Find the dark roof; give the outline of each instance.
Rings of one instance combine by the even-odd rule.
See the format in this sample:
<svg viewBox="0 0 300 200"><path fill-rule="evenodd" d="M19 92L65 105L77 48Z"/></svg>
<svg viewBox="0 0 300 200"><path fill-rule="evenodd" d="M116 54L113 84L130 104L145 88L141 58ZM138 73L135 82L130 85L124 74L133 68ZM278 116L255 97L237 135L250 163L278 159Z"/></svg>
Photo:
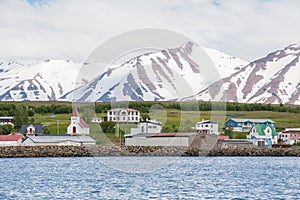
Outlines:
<svg viewBox="0 0 300 200"><path fill-rule="evenodd" d="M32 124L33 125L35 129L35 134L39 134L43 133L43 125L41 124ZM27 127L30 125L32 125L30 124L24 124L26 125L22 125L20 132L22 134L26 134L27 130Z"/></svg>
<svg viewBox="0 0 300 200"><path fill-rule="evenodd" d="M218 140L219 143L254 143L250 140L244 139L226 139L222 140Z"/></svg>
<svg viewBox="0 0 300 200"><path fill-rule="evenodd" d="M226 122L231 120L237 122L237 123L240 122L244 123L245 122L260 123L271 123L275 124L276 122L269 119L258 119L242 118L230 118L230 119L226 121Z"/></svg>

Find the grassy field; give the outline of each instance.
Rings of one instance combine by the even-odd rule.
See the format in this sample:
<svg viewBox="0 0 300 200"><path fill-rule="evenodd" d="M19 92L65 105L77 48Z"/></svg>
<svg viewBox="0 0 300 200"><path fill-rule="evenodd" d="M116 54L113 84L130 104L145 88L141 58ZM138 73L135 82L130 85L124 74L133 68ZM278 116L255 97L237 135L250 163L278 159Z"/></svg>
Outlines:
<svg viewBox="0 0 300 200"><path fill-rule="evenodd" d="M165 111L160 111L156 113L151 113L149 114L152 119L156 119L164 123L164 129L171 132L177 129L177 131L193 131L194 124L198 121L211 119L216 120L220 123L220 129L226 120L233 117L227 116L226 117L226 113L235 114L244 114L238 118L267 118L273 120L277 123L276 131L280 131L287 127L291 128L300 127L300 114L279 112L265 111L250 111L228 112L222 112L200 111L197 112L193 111L186 111L174 110L170 109ZM35 114L34 119L36 124L37 123L45 124L48 129L52 134L61 133L67 133L67 127L70 122L70 114L57 114L54 119L50 117L50 114L44 115L39 114ZM90 131L91 136L96 139L98 144L106 144L110 142L120 142L119 138L115 138L115 133L108 133L104 134L99 124L90 124ZM122 140L125 133L130 133L130 128L138 126L135 124L121 124L120 129L122 133ZM106 113L101 113L96 115L103 118ZM246 133L237 133L243 137Z"/></svg>

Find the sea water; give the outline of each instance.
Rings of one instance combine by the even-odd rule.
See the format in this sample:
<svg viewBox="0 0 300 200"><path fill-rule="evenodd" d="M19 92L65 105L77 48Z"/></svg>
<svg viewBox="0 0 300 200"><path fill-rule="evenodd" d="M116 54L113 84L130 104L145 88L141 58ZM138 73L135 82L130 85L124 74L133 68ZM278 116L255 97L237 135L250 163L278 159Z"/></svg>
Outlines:
<svg viewBox="0 0 300 200"><path fill-rule="evenodd" d="M0 159L0 199L300 199L300 158L292 157L164 157L109 157L105 158L85 157L75 157L73 158L14 158Z"/></svg>

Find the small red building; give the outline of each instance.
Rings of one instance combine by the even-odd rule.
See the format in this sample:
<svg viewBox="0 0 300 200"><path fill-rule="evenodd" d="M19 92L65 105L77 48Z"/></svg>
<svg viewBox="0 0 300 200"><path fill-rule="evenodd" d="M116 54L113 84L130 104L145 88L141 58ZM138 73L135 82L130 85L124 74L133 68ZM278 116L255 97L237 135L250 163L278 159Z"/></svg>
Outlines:
<svg viewBox="0 0 300 200"><path fill-rule="evenodd" d="M22 141L24 137L23 134L17 134L13 135L0 135L0 146L20 146L22 145Z"/></svg>

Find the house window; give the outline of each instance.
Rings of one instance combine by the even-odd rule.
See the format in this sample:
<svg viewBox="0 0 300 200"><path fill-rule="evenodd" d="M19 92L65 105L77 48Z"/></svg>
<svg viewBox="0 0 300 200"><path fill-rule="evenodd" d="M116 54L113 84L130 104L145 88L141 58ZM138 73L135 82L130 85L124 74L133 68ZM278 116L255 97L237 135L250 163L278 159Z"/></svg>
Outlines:
<svg viewBox="0 0 300 200"><path fill-rule="evenodd" d="M138 121L138 117L136 117L136 121Z"/></svg>

